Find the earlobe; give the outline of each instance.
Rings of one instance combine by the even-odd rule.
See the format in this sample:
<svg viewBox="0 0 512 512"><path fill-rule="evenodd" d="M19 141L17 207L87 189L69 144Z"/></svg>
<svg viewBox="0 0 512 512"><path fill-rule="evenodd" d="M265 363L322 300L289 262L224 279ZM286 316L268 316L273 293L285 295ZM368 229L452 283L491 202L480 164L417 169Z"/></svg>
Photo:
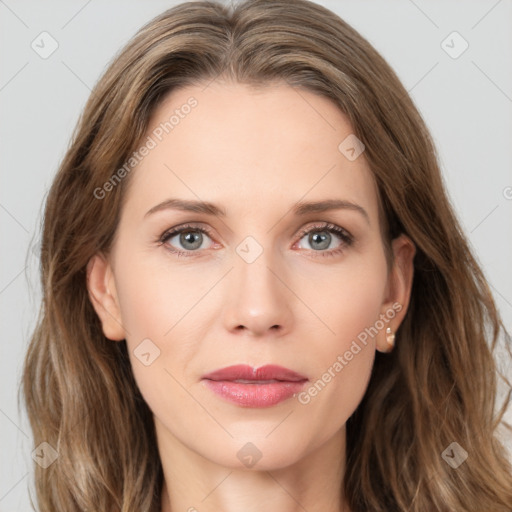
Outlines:
<svg viewBox="0 0 512 512"><path fill-rule="evenodd" d="M416 253L416 247L410 238L403 234L392 241L392 248L394 256L393 266L388 278L387 295L383 305L382 313L386 321L386 327L379 334L377 338L377 350L384 352L389 352L394 349L396 332L404 318L408 308L412 287L414 271L414 257Z"/></svg>
<svg viewBox="0 0 512 512"><path fill-rule="evenodd" d="M87 267L87 286L90 300L101 322L104 335L109 339L116 341L122 341L125 337L125 330L121 322L120 308L118 302L112 270L110 264L103 254L98 253L89 260Z"/></svg>

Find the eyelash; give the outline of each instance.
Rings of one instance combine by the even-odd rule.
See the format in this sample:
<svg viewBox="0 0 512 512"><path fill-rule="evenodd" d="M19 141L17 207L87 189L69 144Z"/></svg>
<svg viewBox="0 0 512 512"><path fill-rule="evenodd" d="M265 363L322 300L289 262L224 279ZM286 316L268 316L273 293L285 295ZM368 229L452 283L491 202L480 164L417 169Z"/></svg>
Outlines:
<svg viewBox="0 0 512 512"><path fill-rule="evenodd" d="M298 235L298 240L300 240L307 234L314 232L318 232L327 231L336 235L344 242L337 249L333 249L326 251L309 251L317 253L317 256L324 257L328 257L335 256L342 252L345 248L349 247L353 244L354 240L353 236L346 230L334 224L325 222L301 230ZM207 235L213 239L211 231L207 228L201 226L197 226L193 224L187 224L177 228L173 228L164 232L158 239L159 245L164 245L170 238L183 232L192 231L200 232ZM194 253L200 251L182 251L171 248L169 246L165 249L179 257L195 257Z"/></svg>

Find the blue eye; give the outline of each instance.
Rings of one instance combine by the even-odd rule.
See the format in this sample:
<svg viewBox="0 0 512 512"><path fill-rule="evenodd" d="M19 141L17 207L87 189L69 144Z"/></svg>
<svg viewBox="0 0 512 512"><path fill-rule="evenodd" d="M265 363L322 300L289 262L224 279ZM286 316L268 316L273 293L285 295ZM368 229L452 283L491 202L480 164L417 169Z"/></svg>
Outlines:
<svg viewBox="0 0 512 512"><path fill-rule="evenodd" d="M307 235L309 244L312 248L307 250L317 256L334 256L342 252L353 244L354 239L350 233L344 229L336 225L326 222L309 227L299 233L299 241ZM158 240L161 245L165 245L168 250L179 257L183 256L187 257L194 256L201 251L205 237L212 238L210 231L205 227L189 224L171 229L163 233ZM328 249L333 239L332 235L341 240L341 244L336 248L332 249ZM175 248L175 244L180 244L182 249ZM174 238L178 239L172 244L169 243Z"/></svg>
<svg viewBox="0 0 512 512"><path fill-rule="evenodd" d="M161 244L167 244L173 238L177 237L178 241L185 250L186 251L179 250L175 250L169 247L170 251L179 255L177 256L189 256L193 255L188 253L197 252L197 249L200 249L204 240L204 235L208 235L210 233L204 228L191 225L170 230L164 233L160 239Z"/></svg>
<svg viewBox="0 0 512 512"><path fill-rule="evenodd" d="M311 251L318 254L314 256L334 256L340 253L345 249L353 244L354 239L350 233L344 229L331 223L323 223L321 225L310 227L300 233L300 239L307 237L308 244L312 247ZM343 242L336 248L327 250L333 239L333 234Z"/></svg>

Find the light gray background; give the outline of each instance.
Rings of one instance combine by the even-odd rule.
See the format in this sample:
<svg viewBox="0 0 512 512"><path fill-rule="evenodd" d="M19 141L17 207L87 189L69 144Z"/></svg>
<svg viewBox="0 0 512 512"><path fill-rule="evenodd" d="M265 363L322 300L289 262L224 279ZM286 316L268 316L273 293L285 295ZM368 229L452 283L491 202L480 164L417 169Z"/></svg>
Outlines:
<svg viewBox="0 0 512 512"><path fill-rule="evenodd" d="M31 483L31 435L24 411L18 412L17 391L22 362L29 334L34 325L40 294L38 286L37 259L30 246L37 242L42 201L66 149L71 133L93 85L117 51L145 22L178 2L170 1L30 1L0 0L0 159L1 163L0 216L1 241L0 292L2 337L0 359L0 512L29 511L28 487ZM510 330L512 317L512 143L512 4L510 0L422 2L409 0L391 1L333 1L318 2L334 11L360 31L393 66L424 117L437 145L448 190L463 226L492 287L499 308ZM60 46L48 59L42 59L30 46L42 31L48 31ZM469 43L469 48L457 58L451 58L440 45L454 30ZM453 52L460 48L460 41L449 41ZM510 372L510 366L500 357L501 368ZM508 433L507 444L512 450L512 440Z"/></svg>

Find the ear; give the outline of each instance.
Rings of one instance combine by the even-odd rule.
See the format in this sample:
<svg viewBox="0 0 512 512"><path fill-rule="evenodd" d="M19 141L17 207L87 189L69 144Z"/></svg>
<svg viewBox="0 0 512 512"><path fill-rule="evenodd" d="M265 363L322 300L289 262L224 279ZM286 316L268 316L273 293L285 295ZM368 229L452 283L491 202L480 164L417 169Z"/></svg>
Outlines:
<svg viewBox="0 0 512 512"><path fill-rule="evenodd" d="M416 247L409 237L403 234L396 238L391 242L394 259L392 267L388 277L385 299L382 305L381 317L385 322L384 327L379 333L377 339L377 350L384 352L390 352L394 347L388 343L386 328L390 328L391 334L395 334L404 318L408 308L412 287L414 268L413 260L416 252Z"/></svg>
<svg viewBox="0 0 512 512"><path fill-rule="evenodd" d="M125 339L125 330L121 322L120 308L119 306L111 264L107 260L103 254L98 253L91 258L87 265L87 286L90 300L101 322L104 335L109 339L116 341L120 341Z"/></svg>

